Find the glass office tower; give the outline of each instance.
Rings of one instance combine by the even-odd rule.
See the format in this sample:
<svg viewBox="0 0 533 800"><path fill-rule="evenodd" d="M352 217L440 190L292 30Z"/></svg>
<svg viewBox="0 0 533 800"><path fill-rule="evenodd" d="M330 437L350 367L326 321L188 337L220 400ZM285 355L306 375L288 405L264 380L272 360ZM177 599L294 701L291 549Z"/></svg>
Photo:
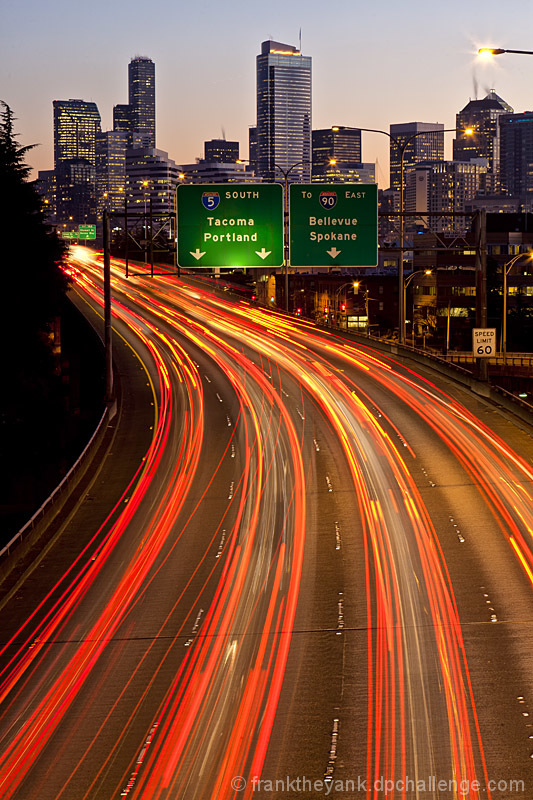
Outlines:
<svg viewBox="0 0 533 800"><path fill-rule="evenodd" d="M96 215L95 174L95 156L96 138L101 129L100 113L95 103L74 99L53 101L54 129L54 170L56 182L56 219L58 223L72 229L79 224L94 223Z"/></svg>
<svg viewBox="0 0 533 800"><path fill-rule="evenodd" d="M271 41L262 42L261 54L257 56L257 156L258 174L266 181L283 180L283 173L289 173L289 181L310 182L311 173L311 57L303 56L299 50L293 46Z"/></svg>
<svg viewBox="0 0 533 800"><path fill-rule="evenodd" d="M131 132L141 137L141 146L155 148L156 134L155 107L155 64L150 58L142 57L136 57L129 62L128 69L128 82Z"/></svg>
<svg viewBox="0 0 533 800"><path fill-rule="evenodd" d="M411 123L390 124L390 134L397 143L391 139L390 146L390 188L400 191L401 181L401 152L404 151L404 192L408 173L418 163L424 161L442 161L444 157L444 125L439 123L409 122Z"/></svg>
<svg viewBox="0 0 533 800"><path fill-rule="evenodd" d="M102 132L96 136L96 181L97 215L99 221L102 217L104 208L106 208L112 213L123 214L125 198L125 187L126 153L129 143L129 136L127 131L114 130Z"/></svg>
<svg viewBox="0 0 533 800"><path fill-rule="evenodd" d="M524 195L533 192L533 112L528 111L523 113L509 114L503 114L499 117L500 135L500 183L502 193L512 196Z"/></svg>
<svg viewBox="0 0 533 800"><path fill-rule="evenodd" d="M313 168L327 168L334 159L340 165L362 162L361 153L361 131L356 129L338 128L317 129L312 132L312 156Z"/></svg>
<svg viewBox="0 0 533 800"><path fill-rule="evenodd" d="M204 142L204 161L209 162L231 163L236 162L239 158L239 142L235 141L228 141L224 139L214 139Z"/></svg>
<svg viewBox="0 0 533 800"><path fill-rule="evenodd" d="M57 170L61 163L71 159L84 159L94 166L95 162L95 145L96 135L101 129L101 120L99 111L95 103L74 99L53 101L54 149L54 168Z"/></svg>

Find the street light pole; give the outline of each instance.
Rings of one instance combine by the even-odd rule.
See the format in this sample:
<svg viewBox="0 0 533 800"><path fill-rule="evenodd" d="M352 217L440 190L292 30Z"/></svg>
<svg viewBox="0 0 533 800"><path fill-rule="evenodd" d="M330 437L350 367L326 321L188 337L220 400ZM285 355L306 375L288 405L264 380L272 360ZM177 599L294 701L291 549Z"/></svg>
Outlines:
<svg viewBox="0 0 533 800"><path fill-rule="evenodd" d="M403 287L403 303L405 315L404 320L405 322L406 310L406 304L407 288L415 276L420 274L431 275L433 270L418 270L408 275L404 282ZM412 328L414 331L414 320L412 323Z"/></svg>
<svg viewBox="0 0 533 800"><path fill-rule="evenodd" d="M153 243L153 209L152 198L150 195L149 204L149 211L150 233L150 270L151 278L155 277L154 276L154 256Z"/></svg>
<svg viewBox="0 0 533 800"><path fill-rule="evenodd" d="M282 173L284 180L284 289L285 311L289 313L289 286L288 275L289 253L289 197L288 199L289 176L292 170L299 166L311 163L306 160L291 165L287 171L277 164L273 166Z"/></svg>
<svg viewBox="0 0 533 800"><path fill-rule="evenodd" d="M335 292L334 302L335 316L336 318L338 315L338 305L339 295L342 290L343 289L350 285L354 288L359 285L359 282L350 281L341 285ZM346 311L346 329L348 329L348 319L347 308ZM346 307L347 305L347 297L346 299Z"/></svg>
<svg viewBox="0 0 533 800"><path fill-rule="evenodd" d="M110 252L110 227L109 214L108 209L104 207L103 216L104 285L104 333L105 355L106 393L106 402L110 403L113 397L112 344L111 309Z"/></svg>
<svg viewBox="0 0 533 800"><path fill-rule="evenodd" d="M515 256L503 266L503 305L502 326L501 347L500 347L503 357L504 363L506 363L507 351L507 277L514 264L521 258L525 256L533 259L533 255L532 251L527 253L521 253Z"/></svg>
<svg viewBox="0 0 533 800"><path fill-rule="evenodd" d="M475 241L476 291L476 327L484 329L487 327L487 252L486 225L486 209L482 208L476 211L474 215L473 222ZM486 382L488 379L488 360L485 358L477 358L477 373L479 379Z"/></svg>
<svg viewBox="0 0 533 800"><path fill-rule="evenodd" d="M145 244L144 253L145 256L144 261L146 265L148 261L148 249L147 226L147 192L146 190L149 185L149 180L145 180L141 182L144 189L144 240Z"/></svg>
<svg viewBox="0 0 533 800"><path fill-rule="evenodd" d="M357 130L363 132L373 132L382 134L387 136L397 149L400 156L400 198L399 221L399 240L400 244L399 251L398 280L398 342L402 345L405 341L405 309L403 289L404 285L404 173L405 154L408 146L416 137L433 133L463 132L471 136L474 132L472 128L464 129L459 128L447 129L438 129L427 131L418 131L405 140L397 138L389 132L378 129L370 129L347 126L333 126L331 130Z"/></svg>
<svg viewBox="0 0 533 800"><path fill-rule="evenodd" d="M124 219L125 241L125 277L128 278L129 276L129 237L128 214L128 209L127 194L125 194L124 199Z"/></svg>

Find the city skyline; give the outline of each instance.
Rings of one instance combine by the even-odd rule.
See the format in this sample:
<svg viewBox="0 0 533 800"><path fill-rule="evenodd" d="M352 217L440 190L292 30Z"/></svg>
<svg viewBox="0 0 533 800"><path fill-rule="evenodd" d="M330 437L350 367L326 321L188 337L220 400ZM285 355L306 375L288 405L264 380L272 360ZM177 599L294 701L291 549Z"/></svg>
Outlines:
<svg viewBox="0 0 533 800"><path fill-rule="evenodd" d="M110 8L97 1L84 16L63 2L54 2L45 9L33 3L6 9L0 60L4 77L1 96L13 109L20 143L41 145L28 153L28 161L35 170L53 167L52 100L73 98L97 103L102 119L102 130L111 130L113 105L127 103L128 95L124 65L138 55L150 57L157 65L157 118L158 144L178 163L190 163L202 155L204 141L224 136L239 143L243 157L248 150L248 128L255 123L255 59L262 42L269 38L298 46L301 28L302 53L313 58L313 130L340 124L388 130L390 124L418 121L444 124L445 129L455 126L455 116L471 98L482 98L491 87L519 113L533 108L530 86L533 61L526 56L503 55L483 64L476 56L478 46L527 47L517 29L517 19L525 27L533 13L514 0L507 4L504 19L496 2L447 3L445 16L414 0L398 8L391 2L382 3L379 10L356 7L344 0L324 8L315 4L293 3L289 8L276 1L267 8L237 0L222 8L213 4L178 10L156 1L147 20L141 4L118 2ZM388 139L378 134L364 134L362 159L366 162L378 161L376 176L382 188L388 187ZM446 135L445 158L451 158L451 134ZM331 30L323 22L328 16Z"/></svg>

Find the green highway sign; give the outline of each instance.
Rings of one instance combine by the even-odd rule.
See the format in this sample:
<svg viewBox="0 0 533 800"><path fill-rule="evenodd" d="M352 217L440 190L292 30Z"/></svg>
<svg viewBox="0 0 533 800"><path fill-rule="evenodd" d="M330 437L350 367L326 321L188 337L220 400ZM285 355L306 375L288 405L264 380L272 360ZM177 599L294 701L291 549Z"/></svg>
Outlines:
<svg viewBox="0 0 533 800"><path fill-rule="evenodd" d="M180 267L280 267L283 263L283 190L281 184L180 184L177 188L177 262Z"/></svg>
<svg viewBox="0 0 533 800"><path fill-rule="evenodd" d="M323 266L332 267L377 266L378 232L377 184L347 183L331 184L291 184L289 195L289 218L290 264L296 267Z"/></svg>
<svg viewBox="0 0 533 800"><path fill-rule="evenodd" d="M96 225L92 224L79 224L79 234L78 238L86 240L91 239L96 239Z"/></svg>
<svg viewBox="0 0 533 800"><path fill-rule="evenodd" d="M62 231L61 234L63 239L78 239L78 232L74 231Z"/></svg>

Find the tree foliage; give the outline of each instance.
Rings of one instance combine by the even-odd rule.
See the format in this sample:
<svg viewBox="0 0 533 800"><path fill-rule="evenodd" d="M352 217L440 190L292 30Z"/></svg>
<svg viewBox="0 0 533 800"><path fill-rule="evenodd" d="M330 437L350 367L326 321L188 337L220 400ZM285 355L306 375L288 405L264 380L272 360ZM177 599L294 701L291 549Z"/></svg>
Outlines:
<svg viewBox="0 0 533 800"><path fill-rule="evenodd" d="M24 160L31 147L19 146L14 133L14 117L8 105L2 102L0 114L0 183L3 198L2 233L0 244L0 270L1 292L0 334L2 349L2 388L0 392L0 460L8 469L0 487L0 500L7 531L10 507L20 507L23 515L25 506L38 499L40 482L39 475L47 472L50 453L57 453L64 411L63 389L51 335L54 321L58 318L68 285L67 279L60 267L66 248L55 232L45 225L40 196L29 179L30 169Z"/></svg>
<svg viewBox="0 0 533 800"><path fill-rule="evenodd" d="M19 146L13 128L14 120L12 112L7 104L3 103L0 115L0 185L2 189L4 211L2 217L3 227L0 253L2 260L2 327L14 328L25 339L44 333L49 322L59 313L61 302L67 287L67 280L59 266L65 254L65 246L58 236L45 225L41 200L34 183L28 180L30 169L25 162L26 153L34 146Z"/></svg>

